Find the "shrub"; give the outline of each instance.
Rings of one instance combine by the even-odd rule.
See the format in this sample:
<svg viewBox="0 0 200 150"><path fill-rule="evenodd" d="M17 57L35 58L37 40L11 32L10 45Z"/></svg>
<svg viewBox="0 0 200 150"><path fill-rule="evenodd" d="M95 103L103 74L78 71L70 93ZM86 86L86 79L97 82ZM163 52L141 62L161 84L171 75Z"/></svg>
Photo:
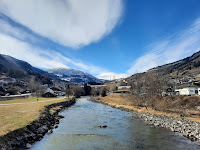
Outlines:
<svg viewBox="0 0 200 150"><path fill-rule="evenodd" d="M101 96L104 97L108 95L106 94L107 92L106 88L102 88L104 89L101 91Z"/></svg>

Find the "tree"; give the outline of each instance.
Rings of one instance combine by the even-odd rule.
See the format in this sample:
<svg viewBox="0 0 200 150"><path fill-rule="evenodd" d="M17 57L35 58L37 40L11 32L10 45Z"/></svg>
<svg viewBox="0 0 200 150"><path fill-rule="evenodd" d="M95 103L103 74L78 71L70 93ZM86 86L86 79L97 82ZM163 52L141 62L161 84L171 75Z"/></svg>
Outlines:
<svg viewBox="0 0 200 150"><path fill-rule="evenodd" d="M85 83L84 86L84 95L87 96L87 95L91 95L91 87L89 86Z"/></svg>
<svg viewBox="0 0 200 150"><path fill-rule="evenodd" d="M38 89L40 85L40 83L36 81L36 80L35 76L32 76L29 82L29 85L28 86L31 91L31 93L36 92Z"/></svg>
<svg viewBox="0 0 200 150"><path fill-rule="evenodd" d="M41 85L40 80L38 78L37 79L35 75L32 75L30 80L29 83L28 88L30 89L33 96L37 97L37 101L39 100L39 96L40 98L46 89L45 87Z"/></svg>
<svg viewBox="0 0 200 150"><path fill-rule="evenodd" d="M98 89L92 88L91 91L91 95L96 96L98 96L100 93Z"/></svg>
<svg viewBox="0 0 200 150"><path fill-rule="evenodd" d="M74 85L72 88L72 92L75 97L77 98L84 94L84 93L83 89L79 86L78 85Z"/></svg>
<svg viewBox="0 0 200 150"><path fill-rule="evenodd" d="M40 85L39 85L36 90L35 92L37 99L38 102L39 98L40 96L41 98L42 94L44 94L44 93L46 89L46 88Z"/></svg>
<svg viewBox="0 0 200 150"><path fill-rule="evenodd" d="M66 88L66 95L68 96L68 100L71 93L71 90L69 84L68 84Z"/></svg>
<svg viewBox="0 0 200 150"><path fill-rule="evenodd" d="M154 104L155 106L155 101L162 98L162 93L164 90L165 92L167 88L172 87L171 83L169 81L168 77L159 72L149 72L145 73L140 73L133 76L129 82L129 85L131 85L132 95L133 93L135 102L137 105L144 106L149 106L153 107Z"/></svg>
<svg viewBox="0 0 200 150"><path fill-rule="evenodd" d="M108 88L104 87L101 92L101 96L103 97L107 96L107 89Z"/></svg>

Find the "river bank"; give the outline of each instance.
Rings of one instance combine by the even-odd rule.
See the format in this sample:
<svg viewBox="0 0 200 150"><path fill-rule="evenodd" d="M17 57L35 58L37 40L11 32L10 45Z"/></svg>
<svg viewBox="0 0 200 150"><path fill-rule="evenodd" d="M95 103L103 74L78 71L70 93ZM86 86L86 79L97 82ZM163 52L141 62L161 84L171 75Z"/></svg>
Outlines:
<svg viewBox="0 0 200 150"><path fill-rule="evenodd" d="M115 101L107 100L106 101L106 97L103 98L99 97L92 97L91 100L92 101L105 104L110 106L116 108L127 111L133 111L137 116L143 120L148 124L169 129L174 132L178 132L181 136L184 136L192 140L193 141L197 140L196 141L200 142L200 123L183 118L179 117L175 115L170 115L166 113L162 112L150 111L142 110L147 108L141 108L130 105L127 105L124 101L123 105L116 102L121 100L119 99Z"/></svg>
<svg viewBox="0 0 200 150"><path fill-rule="evenodd" d="M179 136L179 135L164 128L156 128L152 126L148 125L132 112L123 111L119 109L113 108L103 104L90 101L90 97L83 97L76 99L76 104L58 114L66 117L61 120L58 128L54 129L52 134L46 134L44 138L34 144L30 150L61 150L78 150L82 149L87 150L101 149L110 150L127 150L131 149L138 150L142 150L146 149L151 150L158 150L162 149L167 150L181 150L185 149L190 150L194 150L199 149L197 142L193 142L184 137ZM106 128L102 128L105 124Z"/></svg>
<svg viewBox="0 0 200 150"><path fill-rule="evenodd" d="M46 133L52 133L52 129L58 127L59 121L64 116L60 116L59 113L60 112L66 108L72 105L77 101L73 98L72 100L55 103L45 106L45 108L41 113L39 118L31 123L25 127L12 131L0 137L0 149L27 149L31 147L31 145L37 141L41 140Z"/></svg>

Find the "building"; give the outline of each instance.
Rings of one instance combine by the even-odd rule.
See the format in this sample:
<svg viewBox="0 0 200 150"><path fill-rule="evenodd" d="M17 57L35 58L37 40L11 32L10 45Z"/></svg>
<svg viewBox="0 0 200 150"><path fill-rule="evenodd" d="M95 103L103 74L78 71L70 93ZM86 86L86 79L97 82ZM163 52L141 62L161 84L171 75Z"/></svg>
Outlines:
<svg viewBox="0 0 200 150"><path fill-rule="evenodd" d="M44 93L42 96L43 97L56 97L57 96L52 89L48 88Z"/></svg>
<svg viewBox="0 0 200 150"><path fill-rule="evenodd" d="M90 87L95 89L96 90L100 90L105 87L107 87L107 85L90 85Z"/></svg>
<svg viewBox="0 0 200 150"><path fill-rule="evenodd" d="M119 86L117 92L124 93L130 93L131 91L131 86Z"/></svg>
<svg viewBox="0 0 200 150"><path fill-rule="evenodd" d="M58 96L64 96L65 95L65 91L64 93L61 89L54 87L49 88L55 93L53 94L56 94Z"/></svg>
<svg viewBox="0 0 200 150"><path fill-rule="evenodd" d="M193 96L199 96L200 94L200 85L190 84L185 84L178 86L175 90L175 91L177 94L178 95Z"/></svg>
<svg viewBox="0 0 200 150"><path fill-rule="evenodd" d="M196 81L200 81L200 74L196 76L195 79Z"/></svg>

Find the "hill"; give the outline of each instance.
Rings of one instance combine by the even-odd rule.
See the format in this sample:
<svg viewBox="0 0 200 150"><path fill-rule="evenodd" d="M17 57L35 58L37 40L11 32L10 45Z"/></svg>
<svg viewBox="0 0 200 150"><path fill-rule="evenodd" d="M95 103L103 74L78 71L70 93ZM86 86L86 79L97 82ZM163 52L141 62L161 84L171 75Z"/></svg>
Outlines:
<svg viewBox="0 0 200 150"><path fill-rule="evenodd" d="M151 73L159 73L159 75L165 76L170 78L174 80L175 83L190 82L188 81L196 80L196 77L200 76L200 51L197 52L193 54L193 55L175 62L152 68L153 69L149 69L147 72L139 73L135 74L127 78L130 82L130 80L132 81L142 77L144 77Z"/></svg>
<svg viewBox="0 0 200 150"><path fill-rule="evenodd" d="M182 75L190 75L195 76L199 74L200 74L200 69L199 71L200 63L200 51L198 51L191 56L180 60L172 63L167 64L153 68L147 71L148 72L154 71L153 72L157 71L165 75L179 76Z"/></svg>

